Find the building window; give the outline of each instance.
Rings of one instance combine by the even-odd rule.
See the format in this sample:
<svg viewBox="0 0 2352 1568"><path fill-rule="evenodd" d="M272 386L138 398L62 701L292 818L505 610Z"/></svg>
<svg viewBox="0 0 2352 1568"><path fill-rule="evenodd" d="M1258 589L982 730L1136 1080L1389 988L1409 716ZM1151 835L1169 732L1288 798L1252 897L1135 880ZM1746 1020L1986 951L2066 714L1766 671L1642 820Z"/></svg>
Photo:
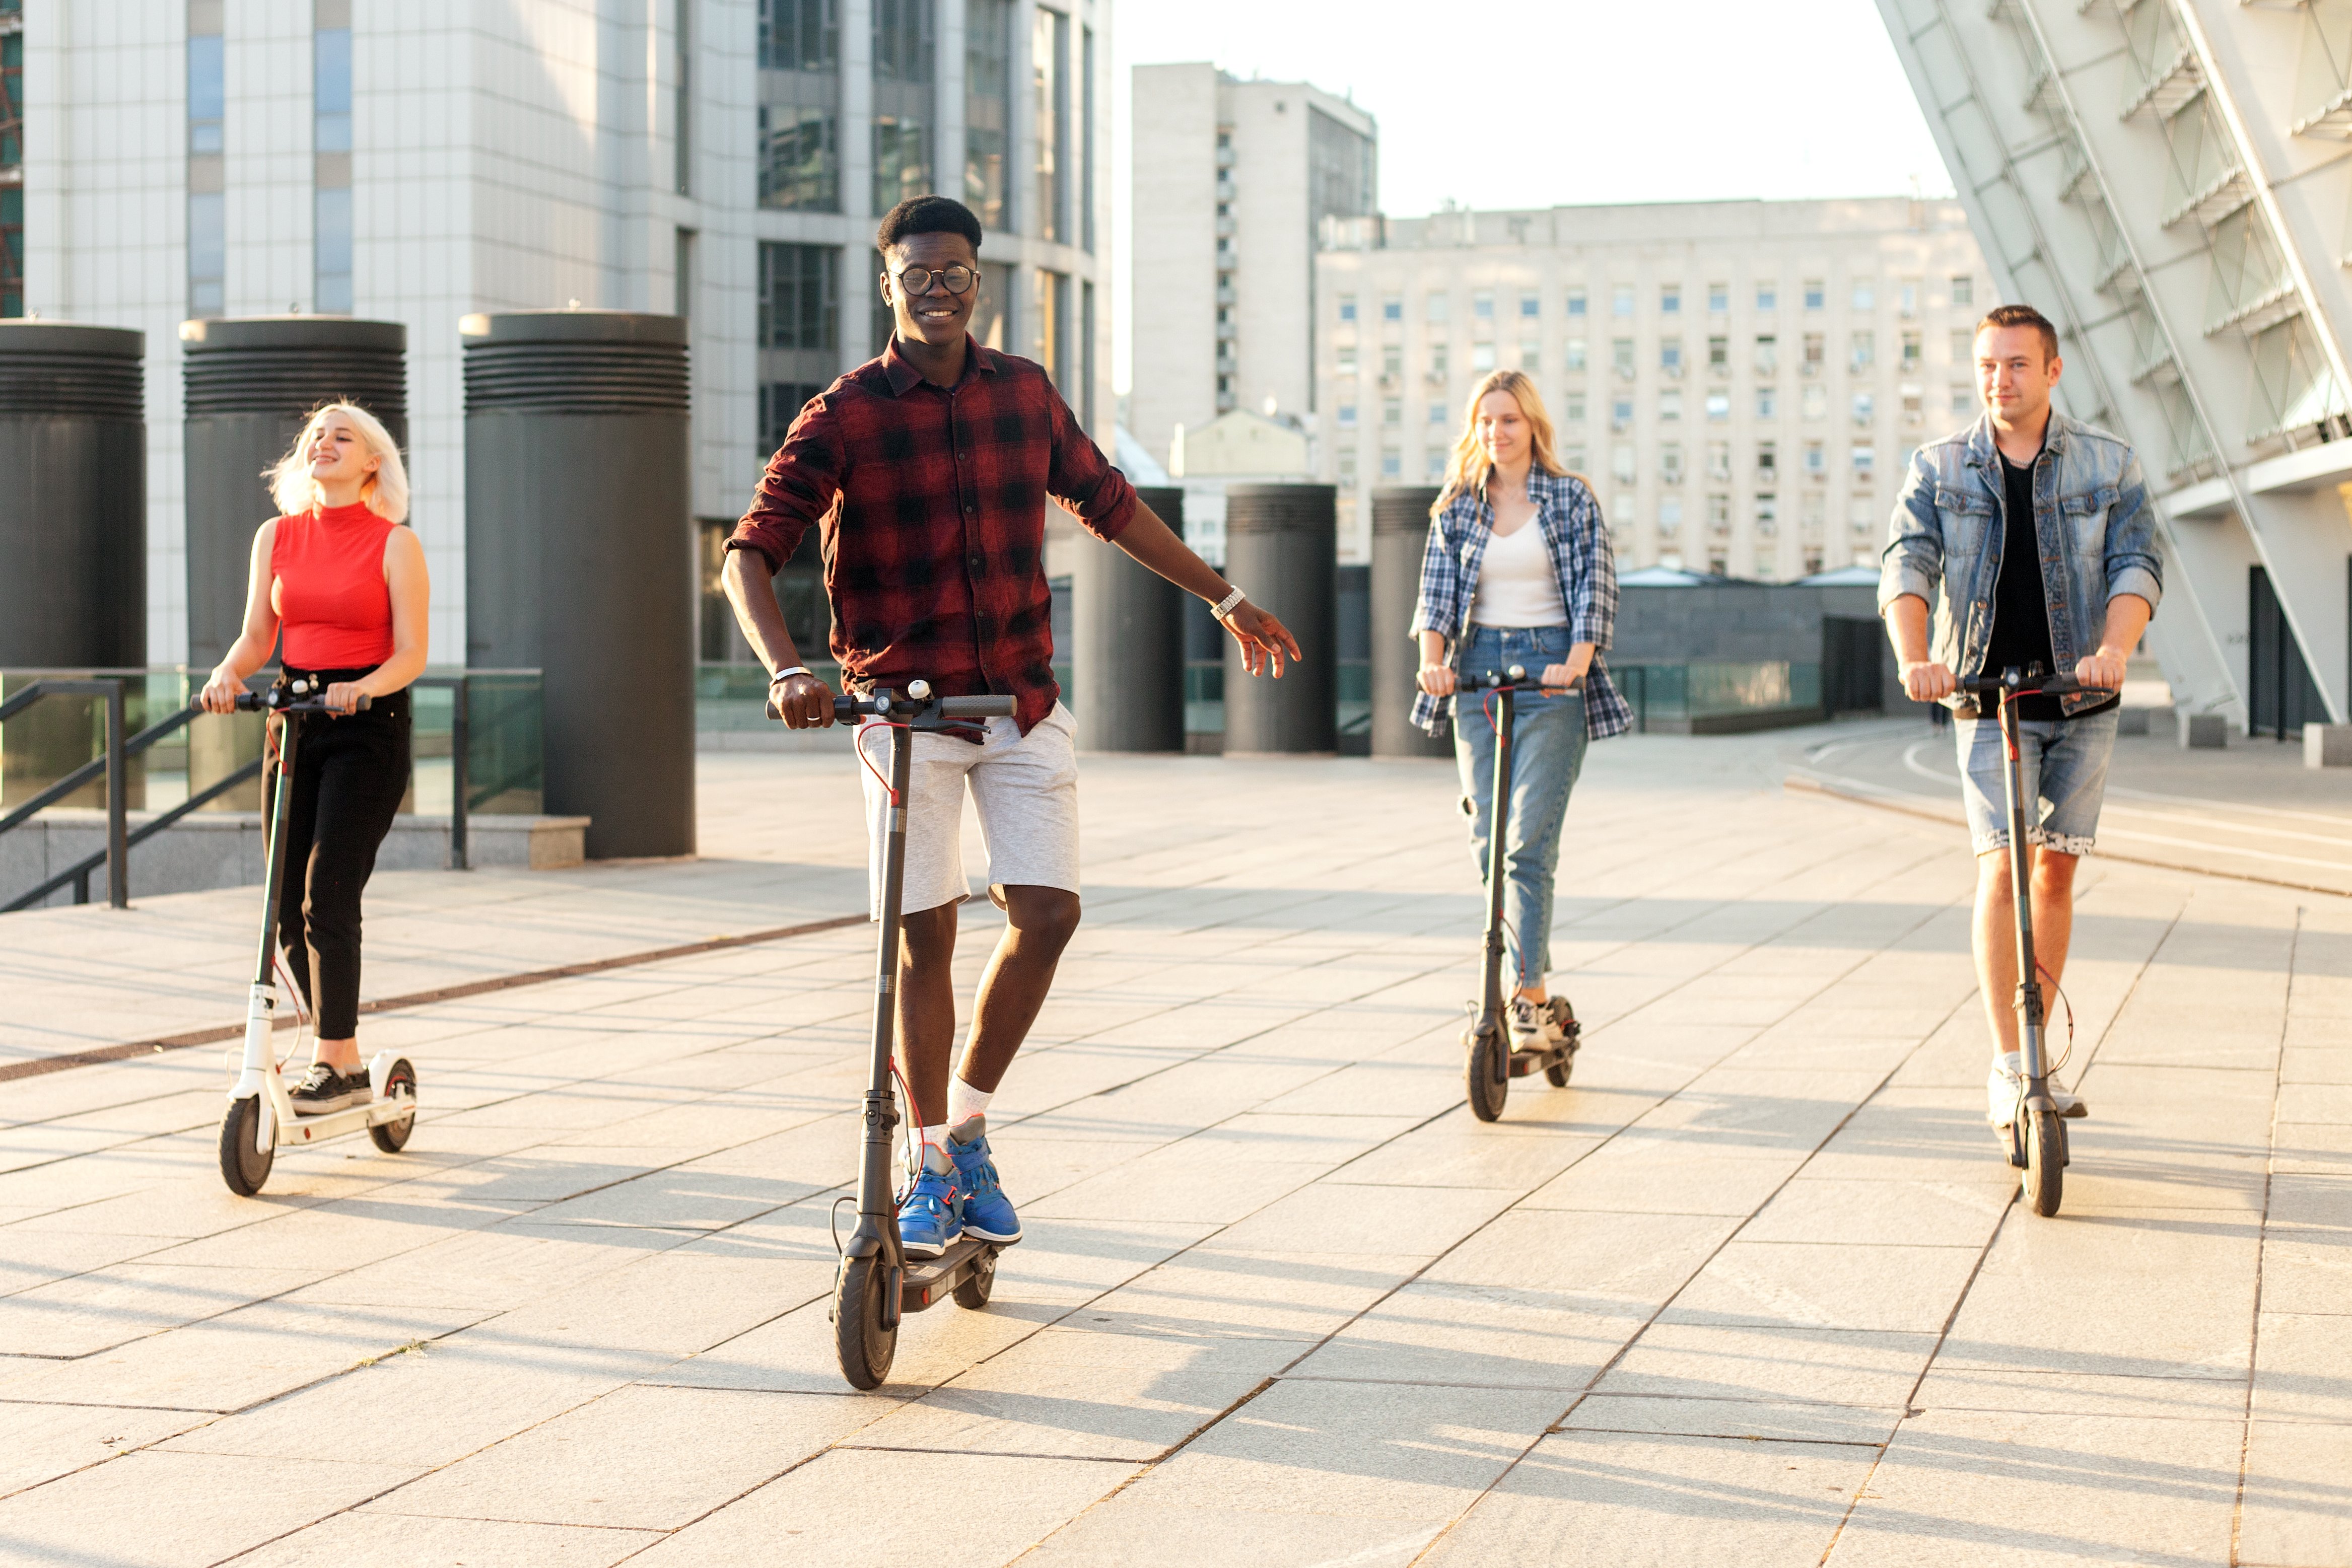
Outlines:
<svg viewBox="0 0 2352 1568"><path fill-rule="evenodd" d="M24 253L22 189L19 184L0 185L0 318L20 317L25 314L23 257Z"/></svg>
<svg viewBox="0 0 2352 1568"><path fill-rule="evenodd" d="M1340 487L1352 490L1357 483L1357 451L1353 445L1345 445L1339 448L1337 455L1337 476Z"/></svg>
<svg viewBox="0 0 2352 1568"><path fill-rule="evenodd" d="M1075 372L1074 353L1076 340L1072 312L1072 279L1068 275L1042 269L1034 270L1035 307L1038 320L1037 358L1058 390L1063 390L1066 401Z"/></svg>
<svg viewBox="0 0 2352 1568"><path fill-rule="evenodd" d="M1473 294L1473 311L1475 319L1491 321L1495 314L1495 298L1491 290L1479 290Z"/></svg>
<svg viewBox="0 0 2352 1568"><path fill-rule="evenodd" d="M1897 306L1899 315L1906 319L1915 318L1918 311L1921 280L1916 277L1905 277L1898 281Z"/></svg>
<svg viewBox="0 0 2352 1568"><path fill-rule="evenodd" d="M1803 285L1803 308L1808 311L1819 311L1825 308L1826 290L1825 281L1821 279L1808 279Z"/></svg>
<svg viewBox="0 0 2352 1568"><path fill-rule="evenodd" d="M1777 478L1777 444L1771 440L1759 443L1757 450L1757 473L1759 480L1769 482Z"/></svg>
<svg viewBox="0 0 2352 1568"><path fill-rule="evenodd" d="M1667 486L1679 486L1684 480L1684 460L1683 448L1679 443L1665 443L1660 448L1660 480Z"/></svg>
<svg viewBox="0 0 2352 1568"><path fill-rule="evenodd" d="M1426 423L1432 426L1444 427L1447 423L1446 409L1442 402L1433 402L1426 408Z"/></svg>
<svg viewBox="0 0 2352 1568"><path fill-rule="evenodd" d="M1358 350L1352 344L1339 347L1335 355L1335 375L1345 380L1353 380L1359 373ZM1221 307L1220 320L1223 319L1223 310Z"/></svg>
<svg viewBox="0 0 2352 1568"><path fill-rule="evenodd" d="M186 55L188 112L187 207L189 314L198 317L220 315L225 308L226 238L224 141L225 102L225 58L222 0L189 0Z"/></svg>
<svg viewBox="0 0 2352 1568"><path fill-rule="evenodd" d="M965 28L965 120L964 199L986 229L1009 230L1006 176L1011 110L1013 0L967 0Z"/></svg>
<svg viewBox="0 0 2352 1568"><path fill-rule="evenodd" d="M1337 423L1340 428L1352 429L1358 425L1358 405L1350 402L1337 405Z"/></svg>
<svg viewBox="0 0 2352 1568"><path fill-rule="evenodd" d="M1401 295L1389 295L1383 297L1381 308L1383 320L1390 322L1401 322L1402 314L1402 303Z"/></svg>
<svg viewBox="0 0 2352 1568"><path fill-rule="evenodd" d="M1760 420L1772 420L1777 418L1777 390L1769 385L1756 388L1756 417Z"/></svg>
<svg viewBox="0 0 2352 1568"><path fill-rule="evenodd" d="M1858 371L1869 368L1874 362L1874 334L1869 330L1857 330L1852 335L1851 354L1851 367Z"/></svg>
<svg viewBox="0 0 2352 1568"><path fill-rule="evenodd" d="M1635 308L1635 294L1633 285L1621 284L1612 287L1612 317L1619 319L1630 319L1633 316Z"/></svg>
<svg viewBox="0 0 2352 1568"><path fill-rule="evenodd" d="M1658 531L1661 537L1670 538L1677 534L1683 520L1684 506L1681 497L1669 496L1661 498L1658 509Z"/></svg>
<svg viewBox="0 0 2352 1568"><path fill-rule="evenodd" d="M1706 476L1710 481L1727 482L1731 476L1730 444L1723 441L1711 441L1706 445Z"/></svg>
<svg viewBox="0 0 2352 1568"><path fill-rule="evenodd" d="M1381 463L1381 473L1383 479L1393 480L1401 478L1402 455L1401 447L1389 446L1382 449Z"/></svg>
<svg viewBox="0 0 2352 1568"><path fill-rule="evenodd" d="M313 41L314 152L314 308L321 313L349 314L353 307L353 211L352 184L352 95L351 0L315 0Z"/></svg>
<svg viewBox="0 0 2352 1568"><path fill-rule="evenodd" d="M1708 394L1706 401L1706 416L1708 423L1720 423L1728 422L1730 409L1730 395L1725 392L1713 392Z"/></svg>
<svg viewBox="0 0 2352 1568"><path fill-rule="evenodd" d="M1631 429L1634 420L1634 405L1633 398L1626 394L1620 394L1612 401L1612 427L1613 431L1623 432Z"/></svg>
<svg viewBox="0 0 2352 1568"><path fill-rule="evenodd" d="M1851 305L1853 311L1867 312L1874 309L1874 280L1867 278L1855 279L1852 286Z"/></svg>
<svg viewBox="0 0 2352 1568"><path fill-rule="evenodd" d="M1080 209L1080 245L1090 255L1097 251L1096 172L1097 117L1096 89L1096 37L1093 27L1081 27L1082 48L1078 69L1082 110L1078 129L1078 203Z"/></svg>
<svg viewBox="0 0 2352 1568"><path fill-rule="evenodd" d="M1402 347L1395 345L1387 345L1382 348L1381 367L1381 379L1384 383L1392 383L1402 376Z"/></svg>
<svg viewBox="0 0 2352 1568"><path fill-rule="evenodd" d="M1680 284L1665 284L1661 287L1659 309L1662 315L1679 315L1682 302Z"/></svg>
<svg viewBox="0 0 2352 1568"><path fill-rule="evenodd" d="M1567 394L1564 402L1564 422L1570 423L1582 423L1587 416L1586 396L1581 391Z"/></svg>
<svg viewBox="0 0 2352 1568"><path fill-rule="evenodd" d="M1720 315L1727 313L1728 308L1729 288L1727 283L1715 282L1707 286L1707 308L1710 314Z"/></svg>
<svg viewBox="0 0 2352 1568"><path fill-rule="evenodd" d="M1874 446L1857 443L1851 448L1851 464L1852 476L1856 483L1868 483L1874 476Z"/></svg>
<svg viewBox="0 0 2352 1568"><path fill-rule="evenodd" d="M1923 361L1922 334L1916 331L1906 331L1902 334L1900 368L1906 372L1916 372Z"/></svg>
<svg viewBox="0 0 2352 1568"><path fill-rule="evenodd" d="M803 404L832 382L839 369L839 250L829 246L764 243L759 246L758 299L756 356L760 394L760 437L767 453L781 447L786 430Z"/></svg>
<svg viewBox="0 0 2352 1568"><path fill-rule="evenodd" d="M1402 423L1402 400L1396 398L1383 399L1382 409L1382 424L1389 428L1400 428Z"/></svg>
<svg viewBox="0 0 2352 1568"><path fill-rule="evenodd" d="M23 159L23 34L20 27L0 33L0 318L21 317L25 312L22 162ZM17 0L5 0L5 12L21 12Z"/></svg>
<svg viewBox="0 0 2352 1568"><path fill-rule="evenodd" d="M1728 340L1727 336L1717 335L1708 338L1708 367L1711 374L1718 377L1728 376Z"/></svg>
<svg viewBox="0 0 2352 1568"><path fill-rule="evenodd" d="M1587 468L1587 451L1583 444L1578 442L1564 445L1560 450L1560 459L1563 465L1570 472L1581 475Z"/></svg>
<svg viewBox="0 0 2352 1568"><path fill-rule="evenodd" d="M1612 444L1612 476L1620 485L1631 485L1636 482L1638 471L1637 453L1632 443L1620 442Z"/></svg>
<svg viewBox="0 0 2352 1568"><path fill-rule="evenodd" d="M1581 319L1587 316L1587 291L1580 287L1568 289L1565 298L1565 308L1568 318Z"/></svg>
<svg viewBox="0 0 2352 1568"><path fill-rule="evenodd" d="M1540 370L1540 344L1533 340L1521 342L1519 353L1519 368L1525 373L1531 376L1538 374Z"/></svg>
<svg viewBox="0 0 2352 1568"><path fill-rule="evenodd" d="M1957 367L1970 367L1973 361L1973 331L1969 328L1952 329L1949 336L1950 363Z"/></svg>
<svg viewBox="0 0 2352 1568"><path fill-rule="evenodd" d="M873 208L877 214L933 188L930 148L935 52L934 0L872 0L873 95L872 148L874 176Z"/></svg>
<svg viewBox="0 0 2352 1568"><path fill-rule="evenodd" d="M1586 340L1580 338L1571 338L1565 343L1565 369L1570 371L1584 371L1588 367L1588 355Z"/></svg>
<svg viewBox="0 0 2352 1568"><path fill-rule="evenodd" d="M1951 304L1958 308L1970 307L1973 303L1973 279L1971 275L1954 275L1949 280Z"/></svg>
<svg viewBox="0 0 2352 1568"><path fill-rule="evenodd" d="M1040 6L1035 10L1032 46L1035 146L1034 167L1039 208L1035 233L1050 242L1068 240L1067 195L1070 105L1067 63L1069 16L1061 12Z"/></svg>
<svg viewBox="0 0 2352 1568"><path fill-rule="evenodd" d="M1683 418L1684 405L1684 394L1680 389L1665 389L1659 393L1658 416L1661 422L1678 422Z"/></svg>
<svg viewBox="0 0 2352 1568"><path fill-rule="evenodd" d="M1706 498L1706 519L1711 529L1718 533L1727 532L1730 519L1729 497L1727 494L1711 493Z"/></svg>
<svg viewBox="0 0 2352 1568"><path fill-rule="evenodd" d="M1668 377L1678 378L1683 374L1684 366L1682 340L1677 337L1663 339L1660 344L1659 366L1663 373Z"/></svg>
<svg viewBox="0 0 2352 1568"><path fill-rule="evenodd" d="M772 209L832 211L840 210L838 125L840 92L836 0L761 0L757 175L759 205Z"/></svg>
<svg viewBox="0 0 2352 1568"><path fill-rule="evenodd" d="M1352 323L1358 320L1357 298L1353 293L1348 293L1338 296L1338 319L1344 323Z"/></svg>
<svg viewBox="0 0 2352 1568"><path fill-rule="evenodd" d="M1777 495L1773 493L1759 493L1754 496L1755 531L1759 536L1769 538L1776 535L1778 516Z"/></svg>
<svg viewBox="0 0 2352 1568"><path fill-rule="evenodd" d="M1519 315L1524 319L1539 318L1539 298L1532 293L1519 297Z"/></svg>
<svg viewBox="0 0 2352 1568"><path fill-rule="evenodd" d="M1472 348L1471 370L1474 374L1484 374L1496 369L1496 348L1490 341L1482 341L1474 344Z"/></svg>
<svg viewBox="0 0 2352 1568"><path fill-rule="evenodd" d="M1431 347L1429 373L1431 381L1444 382L1450 375L1449 345L1439 341Z"/></svg>
<svg viewBox="0 0 2352 1568"><path fill-rule="evenodd" d="M1949 402L1950 413L1956 415L1972 415L1978 411L1975 393L1969 388L1957 386L1951 389Z"/></svg>
<svg viewBox="0 0 2352 1568"><path fill-rule="evenodd" d="M1901 391L1901 413L1904 424L1907 427L1916 427L1924 423L1924 396L1920 388L1914 386L1905 386Z"/></svg>
<svg viewBox="0 0 2352 1568"><path fill-rule="evenodd" d="M1425 320L1431 324L1444 324L1449 318L1450 297L1443 291L1430 291L1425 297Z"/></svg>
<svg viewBox="0 0 2352 1568"><path fill-rule="evenodd" d="M1448 458L1447 451L1438 446L1426 451L1424 458L1424 476L1431 482L1443 481Z"/></svg>
<svg viewBox="0 0 2352 1568"><path fill-rule="evenodd" d="M1802 350L1802 374L1810 377L1821 374L1825 363L1825 335L1821 333L1806 333L1803 338Z"/></svg>
<svg viewBox="0 0 2352 1568"><path fill-rule="evenodd" d="M1804 459L1804 469L1809 477L1817 481L1822 478L1826 472L1826 458L1824 444L1819 441L1808 441L1805 445Z"/></svg>
<svg viewBox="0 0 2352 1568"><path fill-rule="evenodd" d="M1825 387L1818 383L1807 383L1802 390L1801 412L1803 418L1810 420L1821 420L1827 418L1827 396Z"/></svg>
<svg viewBox="0 0 2352 1568"><path fill-rule="evenodd" d="M1858 425L1867 425L1873 421L1874 411L1874 401L1873 393L1865 391L1853 393L1852 410L1853 423Z"/></svg>
<svg viewBox="0 0 2352 1568"><path fill-rule="evenodd" d="M1777 308L1777 282L1760 282L1756 285L1755 297L1755 309L1759 314L1773 313Z"/></svg>
<svg viewBox="0 0 2352 1568"><path fill-rule="evenodd" d="M1771 377L1777 373L1777 338L1772 335L1759 335L1754 339L1754 372L1760 377Z"/></svg>

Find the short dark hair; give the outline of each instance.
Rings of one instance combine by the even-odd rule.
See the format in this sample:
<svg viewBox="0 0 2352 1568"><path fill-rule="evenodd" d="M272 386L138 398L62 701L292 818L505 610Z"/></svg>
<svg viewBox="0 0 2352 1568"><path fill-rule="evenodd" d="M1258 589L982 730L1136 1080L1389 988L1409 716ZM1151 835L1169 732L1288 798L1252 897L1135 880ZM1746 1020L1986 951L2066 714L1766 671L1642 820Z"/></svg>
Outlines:
<svg viewBox="0 0 2352 1568"><path fill-rule="evenodd" d="M934 233L956 234L967 238L976 255L982 242L982 225L971 210L960 202L933 193L902 200L884 215L876 233L876 249L882 254L912 235Z"/></svg>
<svg viewBox="0 0 2352 1568"><path fill-rule="evenodd" d="M2045 361L2057 358L2059 350L2058 335L2053 324L2032 306L2020 303L1998 305L1980 319L1976 329L1979 333L1989 328L2031 327L2038 329L2045 351Z"/></svg>

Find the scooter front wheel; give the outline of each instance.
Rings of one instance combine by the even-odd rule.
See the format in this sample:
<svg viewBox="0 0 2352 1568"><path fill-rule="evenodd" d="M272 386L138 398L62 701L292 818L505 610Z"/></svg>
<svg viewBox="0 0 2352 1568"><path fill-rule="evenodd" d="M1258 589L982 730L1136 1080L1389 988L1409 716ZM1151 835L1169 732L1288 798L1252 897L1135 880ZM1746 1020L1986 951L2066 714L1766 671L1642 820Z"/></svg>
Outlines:
<svg viewBox="0 0 2352 1568"><path fill-rule="evenodd" d="M390 1122L373 1124L369 1127L370 1136L377 1147L386 1153L400 1153L414 1130L415 1113L413 1108L409 1114ZM416 1094L415 1069L406 1058L394 1060L387 1072L384 1089L385 1098L392 1098L404 1092L413 1101Z"/></svg>
<svg viewBox="0 0 2352 1568"><path fill-rule="evenodd" d="M265 1185L274 1163L274 1148L257 1149L255 1145L260 1109L258 1097L248 1096L231 1100L221 1124L219 1137L219 1165L226 1186L239 1197L253 1197Z"/></svg>
<svg viewBox="0 0 2352 1568"><path fill-rule="evenodd" d="M838 1276L833 1314L839 1364L845 1380L859 1390L872 1390L884 1383L895 1354L896 1326L884 1327L886 1295L895 1281L892 1272L878 1257L844 1258Z"/></svg>
<svg viewBox="0 0 2352 1568"><path fill-rule="evenodd" d="M2053 1113L2030 1112L2030 1129L2026 1145L2027 1162L2022 1181L2024 1197L2036 1215L2046 1218L2058 1214L2063 1197L2063 1170L2067 1161L2065 1134L2062 1119Z"/></svg>
<svg viewBox="0 0 2352 1568"><path fill-rule="evenodd" d="M1490 1123L1500 1118L1507 1095L1508 1047L1501 1031L1474 1027L1468 1032L1465 1073L1467 1098L1476 1119Z"/></svg>

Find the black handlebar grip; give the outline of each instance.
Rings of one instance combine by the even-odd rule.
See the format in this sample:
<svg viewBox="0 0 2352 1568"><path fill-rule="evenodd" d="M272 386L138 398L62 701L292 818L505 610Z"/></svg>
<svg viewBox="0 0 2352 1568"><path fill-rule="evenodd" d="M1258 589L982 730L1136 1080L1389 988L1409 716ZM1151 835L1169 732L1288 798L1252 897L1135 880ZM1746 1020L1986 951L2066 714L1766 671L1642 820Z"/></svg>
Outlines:
<svg viewBox="0 0 2352 1568"><path fill-rule="evenodd" d="M942 717L971 717L1012 716L1017 710L1017 700L1010 695L946 696L939 700L939 710Z"/></svg>
<svg viewBox="0 0 2352 1568"><path fill-rule="evenodd" d="M261 694L249 691L239 691L233 699L233 708L237 711L259 711L265 709L266 706Z"/></svg>

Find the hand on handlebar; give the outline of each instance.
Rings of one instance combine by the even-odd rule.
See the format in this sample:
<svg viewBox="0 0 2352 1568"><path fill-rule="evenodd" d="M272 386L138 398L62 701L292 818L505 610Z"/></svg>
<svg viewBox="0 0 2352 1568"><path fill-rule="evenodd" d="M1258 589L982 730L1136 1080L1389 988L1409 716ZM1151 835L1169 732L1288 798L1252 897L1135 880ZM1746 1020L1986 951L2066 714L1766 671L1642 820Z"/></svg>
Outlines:
<svg viewBox="0 0 2352 1568"><path fill-rule="evenodd" d="M1928 660L1904 664L1901 667L1901 678L1906 695L1916 702L1933 702L1953 695L1958 688L1957 677L1948 665L1938 661Z"/></svg>
<svg viewBox="0 0 2352 1568"><path fill-rule="evenodd" d="M829 727L835 723L835 695L825 683L811 674L797 674L779 684L771 684L768 695L768 714L772 718L780 718L791 728Z"/></svg>
<svg viewBox="0 0 2352 1568"><path fill-rule="evenodd" d="M207 713L225 714L235 710L236 698L247 691L243 681L233 677L221 669L215 669L199 694L195 705Z"/></svg>
<svg viewBox="0 0 2352 1568"><path fill-rule="evenodd" d="M2111 690L2119 689L2126 679L2126 656L2100 651L2083 656L2075 665L2075 676L2082 686Z"/></svg>
<svg viewBox="0 0 2352 1568"><path fill-rule="evenodd" d="M1580 690L1588 670L1570 662L1549 665L1543 671L1540 679L1540 685L1547 694L1563 693Z"/></svg>
<svg viewBox="0 0 2352 1568"><path fill-rule="evenodd" d="M319 699L331 713L340 716L352 714L364 705L368 698L356 683L330 683Z"/></svg>
<svg viewBox="0 0 2352 1568"><path fill-rule="evenodd" d="M1450 695L1455 691L1457 684L1456 674L1450 665L1437 664L1421 665L1415 677L1419 690L1430 695L1441 697Z"/></svg>

